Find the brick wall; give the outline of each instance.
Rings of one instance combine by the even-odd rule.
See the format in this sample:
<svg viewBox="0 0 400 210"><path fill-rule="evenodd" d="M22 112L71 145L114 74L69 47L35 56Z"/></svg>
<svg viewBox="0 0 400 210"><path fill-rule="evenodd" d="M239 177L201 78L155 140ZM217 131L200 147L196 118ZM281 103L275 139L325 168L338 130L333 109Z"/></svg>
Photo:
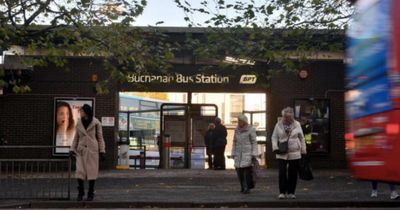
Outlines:
<svg viewBox="0 0 400 210"><path fill-rule="evenodd" d="M78 58L80 59L72 59L69 63L70 72L66 72L53 66L42 68L35 68L31 83L32 92L28 94L7 94L0 97L0 135L4 136L10 145L53 145L54 97L95 97L95 114L98 119L104 116L114 116L117 123L118 117L118 89L116 85L110 87L111 94L104 96L97 96L94 90L94 84L91 80L91 75L95 73L99 74L99 80L106 78L108 74L102 70L101 62L91 59ZM277 75L272 78L270 88L267 94L267 131L270 139L277 118L280 114L281 109L287 106L294 106L294 98L329 98L331 107L330 136L330 154L313 156L313 167L318 168L332 168L345 167L346 163L344 147L344 100L343 96L344 82L344 64L340 61L313 62L306 68L309 72L309 77L302 81L296 74L290 73ZM117 157L117 145L115 141L117 127L104 127L104 137L106 141L107 159L102 168L111 168L116 165ZM0 151L0 157L20 157L33 158L38 157L45 158L53 156L51 151L37 150L30 150L24 153L9 150L8 152ZM267 159L270 166L276 165L272 151L270 141L267 141ZM148 90L152 92L161 90Z"/></svg>
<svg viewBox="0 0 400 210"><path fill-rule="evenodd" d="M269 140L277 119L280 115L282 109L287 106L294 107L294 99L307 98L326 98L330 100L330 142L330 151L328 154L312 155L313 166L317 168L342 168L346 167L346 161L344 147L344 84L344 65L342 61L321 61L310 63L306 68L309 73L308 78L302 81L296 73L284 73L274 76L271 80L271 88L267 94L267 128ZM267 143L267 158L270 166L276 167L275 156L272 152L270 140Z"/></svg>
<svg viewBox="0 0 400 210"><path fill-rule="evenodd" d="M91 80L91 74L98 74L100 79L104 79L108 73L100 71L102 68L101 63L94 60L81 58L77 59L71 59L68 64L69 70L68 72L50 65L47 67L35 68L30 84L32 92L25 94L17 94L7 93L3 96L0 96L0 135L3 135L6 140L8 145L53 145L54 97L95 97L95 114L100 120L102 116L113 116L117 120L118 94L114 86L110 86L111 94L104 96L99 96L95 94L94 84ZM117 150L114 137L116 127L103 127L103 131L106 144L107 159L105 163L100 165L104 168L112 168L116 163ZM0 156L10 158L16 157L23 158L48 158L52 157L52 152L47 149L32 149L24 151L17 151L5 150L0 153Z"/></svg>

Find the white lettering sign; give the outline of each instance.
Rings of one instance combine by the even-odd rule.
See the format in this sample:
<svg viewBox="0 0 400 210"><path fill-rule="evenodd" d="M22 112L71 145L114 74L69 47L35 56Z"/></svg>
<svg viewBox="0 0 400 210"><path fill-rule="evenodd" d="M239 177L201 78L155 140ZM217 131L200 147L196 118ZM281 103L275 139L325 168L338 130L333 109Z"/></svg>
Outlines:
<svg viewBox="0 0 400 210"><path fill-rule="evenodd" d="M143 75L129 74L127 77L128 82L133 83L171 83L173 82L181 84L187 84L191 83L200 84L229 84L230 80L229 76L222 76L217 74L207 75L203 74L189 75L177 74L174 76L147 75Z"/></svg>
<svg viewBox="0 0 400 210"><path fill-rule="evenodd" d="M238 83L243 84L255 84L257 80L257 76L255 75L242 75L240 79L240 82Z"/></svg>
<svg viewBox="0 0 400 210"><path fill-rule="evenodd" d="M101 118L102 126L105 127L113 127L115 123L115 118L113 117L103 117Z"/></svg>

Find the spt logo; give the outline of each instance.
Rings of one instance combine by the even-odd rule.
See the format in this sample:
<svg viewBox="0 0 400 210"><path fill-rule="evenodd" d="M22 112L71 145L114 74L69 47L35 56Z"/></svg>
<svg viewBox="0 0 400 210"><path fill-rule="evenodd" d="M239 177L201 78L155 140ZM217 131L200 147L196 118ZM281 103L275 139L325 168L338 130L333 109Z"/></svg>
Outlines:
<svg viewBox="0 0 400 210"><path fill-rule="evenodd" d="M240 84L255 84L257 80L257 76L255 75L242 75L240 79Z"/></svg>

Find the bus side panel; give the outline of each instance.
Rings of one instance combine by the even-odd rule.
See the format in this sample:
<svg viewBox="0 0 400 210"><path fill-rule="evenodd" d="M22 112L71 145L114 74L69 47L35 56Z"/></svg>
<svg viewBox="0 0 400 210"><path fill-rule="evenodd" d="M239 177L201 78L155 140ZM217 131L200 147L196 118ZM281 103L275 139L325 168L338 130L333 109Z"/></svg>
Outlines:
<svg viewBox="0 0 400 210"><path fill-rule="evenodd" d="M400 1L396 0L392 2L392 44L391 65L390 78L392 85L391 96L392 94L394 107L398 109L400 108L400 11Z"/></svg>
<svg viewBox="0 0 400 210"><path fill-rule="evenodd" d="M353 176L359 179L388 181L395 182L400 182L400 162L398 156L400 153L400 110L387 112L373 115L361 119L355 120L351 123L351 132L354 133L358 130L375 128L381 128L382 131L372 135L367 135L354 138L355 147L348 151L349 165Z"/></svg>
<svg viewBox="0 0 400 210"><path fill-rule="evenodd" d="M348 38L347 43L348 68L346 75L347 85L348 88L353 89L378 77L387 76L387 72L388 68L387 63L389 55L389 50L391 39L390 32L391 28L389 11L391 11L391 0L369 1L364 1L356 2L356 16L351 24L347 33Z"/></svg>

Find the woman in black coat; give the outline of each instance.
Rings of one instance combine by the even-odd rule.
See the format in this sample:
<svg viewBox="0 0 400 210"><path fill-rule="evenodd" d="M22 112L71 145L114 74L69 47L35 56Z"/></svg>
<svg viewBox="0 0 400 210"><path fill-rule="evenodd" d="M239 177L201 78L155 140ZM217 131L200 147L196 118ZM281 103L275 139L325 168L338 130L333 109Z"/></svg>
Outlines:
<svg viewBox="0 0 400 210"><path fill-rule="evenodd" d="M213 169L214 167L213 163L214 163L213 159L214 149L214 141L215 125L214 123L210 123L207 130L205 135L204 138L206 149L206 153L208 157L208 163L209 169Z"/></svg>

